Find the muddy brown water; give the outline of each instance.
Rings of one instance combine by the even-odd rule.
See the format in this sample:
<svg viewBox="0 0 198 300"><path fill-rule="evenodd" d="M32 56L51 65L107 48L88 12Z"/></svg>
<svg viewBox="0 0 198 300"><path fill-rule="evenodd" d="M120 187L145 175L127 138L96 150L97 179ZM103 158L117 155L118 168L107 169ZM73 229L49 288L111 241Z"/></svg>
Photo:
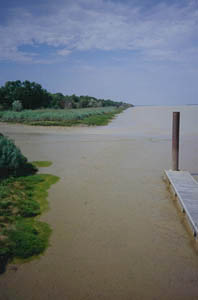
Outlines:
<svg viewBox="0 0 198 300"><path fill-rule="evenodd" d="M181 111L181 142L180 167L194 174L198 174L198 107L194 106L182 107L138 107L129 109L118 116L108 126L87 128L47 128L0 124L0 131L12 138L30 160L49 160L53 162L52 166L41 171L60 176L60 181L51 187L49 194L50 210L40 218L49 223L53 229L50 246L42 257L28 263L17 266L17 271L11 264L0 278L0 300L7 300L63 300L90 300L94 299L115 300L173 299L177 300L198 299L198 257L195 243L185 227L183 218L177 210L162 178L163 170L171 168L171 120L173 111Z"/></svg>

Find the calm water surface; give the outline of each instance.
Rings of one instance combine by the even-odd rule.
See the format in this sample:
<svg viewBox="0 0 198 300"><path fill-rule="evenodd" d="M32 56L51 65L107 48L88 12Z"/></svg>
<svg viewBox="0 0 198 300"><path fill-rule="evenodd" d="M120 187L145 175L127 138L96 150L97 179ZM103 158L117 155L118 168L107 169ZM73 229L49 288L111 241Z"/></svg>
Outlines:
<svg viewBox="0 0 198 300"><path fill-rule="evenodd" d="M176 208L163 180L163 169L171 168L171 120L173 111L181 111L181 143L180 168L198 174L198 107L138 107L129 109L121 114L106 127L78 128L54 128L32 127L0 124L0 131L12 138L30 160L49 160L53 162L52 166L42 171L60 176L60 181L49 190L50 210L40 218L49 223L53 229L50 246L41 258L19 266L16 271L9 265L6 273L0 277L0 300L7 300L87 300L139 300L149 299L189 300L198 299L198 257L195 245L185 226L182 217Z"/></svg>

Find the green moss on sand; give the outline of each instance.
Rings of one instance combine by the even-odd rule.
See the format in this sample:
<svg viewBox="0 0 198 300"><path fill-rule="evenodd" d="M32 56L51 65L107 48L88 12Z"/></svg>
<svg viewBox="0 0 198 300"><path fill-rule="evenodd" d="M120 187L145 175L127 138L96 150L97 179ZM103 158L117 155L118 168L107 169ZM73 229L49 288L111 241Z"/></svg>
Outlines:
<svg viewBox="0 0 198 300"><path fill-rule="evenodd" d="M33 161L32 164L37 167L48 167L52 165L52 162L50 161Z"/></svg>
<svg viewBox="0 0 198 300"><path fill-rule="evenodd" d="M47 191L51 185L57 182L59 178L55 176L47 174L30 175L32 176L10 178L0 181L0 273L4 271L7 263L14 258L27 259L33 256L43 253L49 243L49 238L51 230L48 224L39 221L37 217L45 210L48 208Z"/></svg>

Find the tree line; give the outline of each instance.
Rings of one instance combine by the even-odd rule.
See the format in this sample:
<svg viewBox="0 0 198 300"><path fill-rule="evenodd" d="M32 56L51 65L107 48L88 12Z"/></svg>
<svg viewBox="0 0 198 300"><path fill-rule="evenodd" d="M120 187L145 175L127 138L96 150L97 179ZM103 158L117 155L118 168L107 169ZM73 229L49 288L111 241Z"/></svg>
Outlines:
<svg viewBox="0 0 198 300"><path fill-rule="evenodd" d="M113 106L118 107L122 107L127 108L133 105L127 103L114 101L109 99L107 100L102 99L98 99L94 97L86 96L78 96L74 94L69 96L70 95L64 95L61 93L51 93L44 89L40 84L26 80L22 82L19 80L15 81L10 81L6 82L4 86L0 87L0 110L11 110L19 111L23 109L34 109L45 108L66 109L73 108L100 107Z"/></svg>

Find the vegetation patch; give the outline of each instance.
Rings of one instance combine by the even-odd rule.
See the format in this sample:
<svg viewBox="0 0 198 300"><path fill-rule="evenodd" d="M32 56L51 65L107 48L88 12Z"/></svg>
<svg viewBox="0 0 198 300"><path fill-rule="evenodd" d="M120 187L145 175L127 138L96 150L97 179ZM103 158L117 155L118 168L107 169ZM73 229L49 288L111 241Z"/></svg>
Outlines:
<svg viewBox="0 0 198 300"><path fill-rule="evenodd" d="M89 126L103 126L108 124L110 120L112 120L116 114L120 113L122 111L121 109L117 109L117 111L113 112L111 112L99 115L93 115L88 117L81 121L83 122L80 123L85 124Z"/></svg>
<svg viewBox="0 0 198 300"><path fill-rule="evenodd" d="M19 148L15 145L13 141L6 137L1 134L0 135L0 178L11 176L23 176L28 174L34 174L37 170L37 168L30 163L29 163L27 159L21 152Z"/></svg>
<svg viewBox="0 0 198 300"><path fill-rule="evenodd" d="M49 225L43 222L41 222L33 220L20 220L16 222L16 224L15 229L10 230L7 235L13 246L13 250L12 251L14 256L21 259L26 259L33 256L41 254L46 248L48 246L48 242L51 231Z"/></svg>
<svg viewBox="0 0 198 300"><path fill-rule="evenodd" d="M32 164L37 167L48 167L52 165L52 162L50 161L33 161Z"/></svg>
<svg viewBox="0 0 198 300"><path fill-rule="evenodd" d="M7 262L14 258L26 259L42 253L47 248L49 237L51 230L48 225L42 222L38 221L37 217L45 210L48 208L47 195L48 195L47 191L51 185L57 181L58 177L47 174L34 174L38 171L36 165L43 166L47 166L51 165L51 161L43 162L37 161L34 165L28 162L27 158L21 153L20 149L16 146L12 140L0 134L0 273L4 272Z"/></svg>
<svg viewBox="0 0 198 300"><path fill-rule="evenodd" d="M104 107L100 108L94 108L74 109L56 110L52 109L30 110L25 110L21 112L19 111L0 111L0 121L6 122L17 123L21 123L29 125L48 126L73 126L83 124L88 125L105 125L117 114L124 110L123 108L111 107Z"/></svg>
<svg viewBox="0 0 198 300"><path fill-rule="evenodd" d="M51 185L57 181L59 177L47 174L38 174L22 177L13 177L6 179L0 180L0 272L4 272L7 262L14 258L26 259L42 253L47 247L51 230L48 224L38 221L37 217L45 210L48 208L47 195L47 191Z"/></svg>

